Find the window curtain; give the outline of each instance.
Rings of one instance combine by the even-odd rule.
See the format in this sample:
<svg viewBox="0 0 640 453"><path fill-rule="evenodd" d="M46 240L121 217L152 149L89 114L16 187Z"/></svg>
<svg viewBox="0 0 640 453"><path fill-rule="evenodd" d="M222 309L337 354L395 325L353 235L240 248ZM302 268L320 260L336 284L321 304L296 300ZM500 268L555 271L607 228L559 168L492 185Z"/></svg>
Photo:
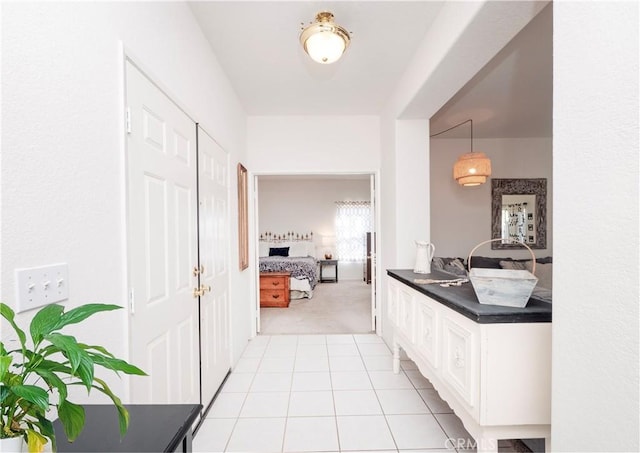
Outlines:
<svg viewBox="0 0 640 453"><path fill-rule="evenodd" d="M371 231L371 203L364 201L338 201L336 204L336 214L335 223L337 259L341 261L354 262L361 262L365 260L365 233Z"/></svg>

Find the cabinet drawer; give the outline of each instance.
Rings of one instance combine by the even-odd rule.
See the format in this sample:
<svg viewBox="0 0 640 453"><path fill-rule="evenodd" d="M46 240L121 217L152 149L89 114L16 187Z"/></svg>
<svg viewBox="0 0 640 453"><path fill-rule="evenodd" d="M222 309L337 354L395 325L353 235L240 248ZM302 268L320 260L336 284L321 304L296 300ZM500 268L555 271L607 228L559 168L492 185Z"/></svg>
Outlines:
<svg viewBox="0 0 640 453"><path fill-rule="evenodd" d="M282 290L285 288L287 281L284 279L288 279L288 277L260 277L260 289L271 290Z"/></svg>
<svg viewBox="0 0 640 453"><path fill-rule="evenodd" d="M260 305L264 307L279 307L288 306L289 302L288 298L288 294L281 290L260 290Z"/></svg>

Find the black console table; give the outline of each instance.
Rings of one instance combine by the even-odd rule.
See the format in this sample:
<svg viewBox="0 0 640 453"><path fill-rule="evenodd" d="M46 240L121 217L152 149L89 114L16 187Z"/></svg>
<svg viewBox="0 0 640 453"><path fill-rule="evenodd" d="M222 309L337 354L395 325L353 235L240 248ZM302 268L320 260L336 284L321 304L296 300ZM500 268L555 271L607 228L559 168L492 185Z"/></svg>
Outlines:
<svg viewBox="0 0 640 453"><path fill-rule="evenodd" d="M203 406L199 404L139 405L125 405L130 415L129 429L124 438L120 440L117 411L114 405L85 405L86 419L84 429L78 438L72 443L68 442L60 421L56 420L54 424L58 452L192 452L192 427Z"/></svg>

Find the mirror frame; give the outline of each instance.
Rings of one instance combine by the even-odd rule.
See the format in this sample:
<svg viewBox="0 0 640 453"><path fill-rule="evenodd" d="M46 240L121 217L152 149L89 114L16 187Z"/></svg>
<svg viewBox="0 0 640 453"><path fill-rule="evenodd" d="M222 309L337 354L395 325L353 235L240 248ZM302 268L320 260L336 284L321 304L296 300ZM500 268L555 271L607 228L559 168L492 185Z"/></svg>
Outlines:
<svg viewBox="0 0 640 453"><path fill-rule="evenodd" d="M547 201L546 196L547 178L534 178L532 179L492 179L492 238L497 239L501 238L502 200L502 195L535 195L536 243L526 243L532 249L546 249L546 211ZM510 243L507 244L495 241L491 245L491 249L508 249L521 248L521 245Z"/></svg>

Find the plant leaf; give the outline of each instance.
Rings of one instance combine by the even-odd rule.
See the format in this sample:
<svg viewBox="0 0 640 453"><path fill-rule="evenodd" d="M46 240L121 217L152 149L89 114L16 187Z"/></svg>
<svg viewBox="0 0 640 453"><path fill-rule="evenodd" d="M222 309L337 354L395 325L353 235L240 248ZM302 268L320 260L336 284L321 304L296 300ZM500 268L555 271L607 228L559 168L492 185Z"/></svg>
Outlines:
<svg viewBox="0 0 640 453"><path fill-rule="evenodd" d="M10 366L12 362L12 357L7 355L2 355L4 356L0 356L0 381L4 381L4 378L9 369Z"/></svg>
<svg viewBox="0 0 640 453"><path fill-rule="evenodd" d="M26 334L16 325L14 320L15 314L11 308L7 305L0 302L0 315L8 321L15 331L19 338L23 352L26 348Z"/></svg>
<svg viewBox="0 0 640 453"><path fill-rule="evenodd" d="M123 308L121 306L105 304L86 304L71 310L63 314L57 327L59 329L67 325L81 322L82 321L92 315L99 312L115 310Z"/></svg>
<svg viewBox="0 0 640 453"><path fill-rule="evenodd" d="M70 361L72 373L75 373L81 362L83 355L86 355L85 351L79 347L74 337L57 333L52 333L45 336L45 339L58 348Z"/></svg>
<svg viewBox="0 0 640 453"><path fill-rule="evenodd" d="M96 377L95 380L99 385L94 387L106 395L110 397L116 407L118 413L120 434L123 438L128 429L129 421L129 414L126 408L122 404L120 399L115 395L104 381Z"/></svg>
<svg viewBox="0 0 640 453"><path fill-rule="evenodd" d="M134 375L147 376L145 372L136 366L132 365L125 361L120 359L107 357L91 353L89 354L95 364L114 371L120 371L130 375Z"/></svg>
<svg viewBox="0 0 640 453"><path fill-rule="evenodd" d="M66 435L69 441L72 442L76 439L83 429L85 422L85 411L83 407L67 401L66 401L58 406L58 415L64 429Z"/></svg>
<svg viewBox="0 0 640 453"><path fill-rule="evenodd" d="M27 435L27 439L28 449L29 453L39 453L43 451L44 447L47 442L46 438L31 428L26 430Z"/></svg>
<svg viewBox="0 0 640 453"><path fill-rule="evenodd" d="M64 311L64 307L56 304L46 306L37 312L30 324L30 332L34 345L38 345L46 334L47 335L55 330L60 321L61 316Z"/></svg>
<svg viewBox="0 0 640 453"><path fill-rule="evenodd" d="M88 345L79 343L80 346L88 352L93 351L97 351L103 354L112 358L116 357L112 354L105 348L101 346L93 345Z"/></svg>
<svg viewBox="0 0 640 453"><path fill-rule="evenodd" d="M49 387L57 389L60 399L60 403L67 399L67 384L58 376L54 373L46 369L44 369L37 367L39 368L34 369L35 373L42 377Z"/></svg>
<svg viewBox="0 0 640 453"><path fill-rule="evenodd" d="M52 451L55 452L57 451L55 436L55 430L52 422L44 417L42 414L38 414L37 416L39 424L39 429L41 434L47 437L51 441L52 445Z"/></svg>
<svg viewBox="0 0 640 453"><path fill-rule="evenodd" d="M10 387L10 391L21 398L35 405L39 408L45 411L49 408L49 399L48 394L45 390L40 387L32 385L18 385Z"/></svg>

